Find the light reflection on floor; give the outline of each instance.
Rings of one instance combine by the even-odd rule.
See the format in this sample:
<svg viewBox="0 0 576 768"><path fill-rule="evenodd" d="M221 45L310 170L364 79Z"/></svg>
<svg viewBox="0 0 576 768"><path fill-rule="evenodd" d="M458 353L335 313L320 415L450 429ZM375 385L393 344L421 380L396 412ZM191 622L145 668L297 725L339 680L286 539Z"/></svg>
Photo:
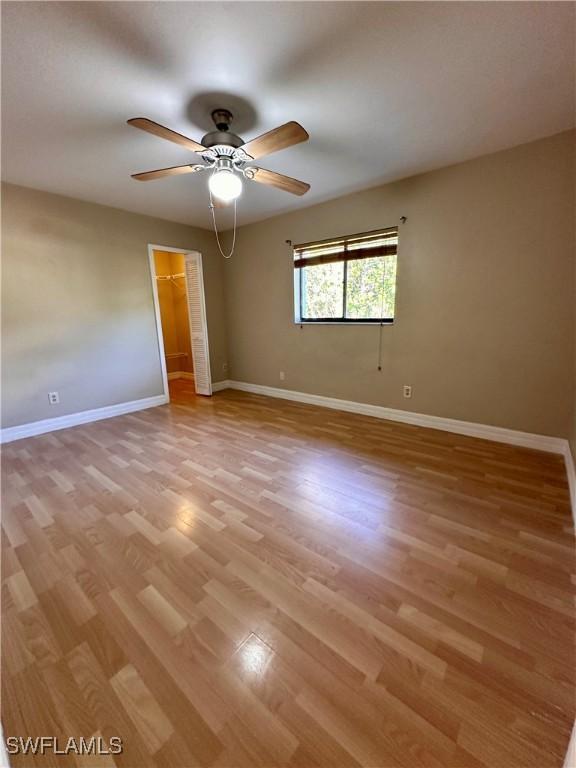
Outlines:
<svg viewBox="0 0 576 768"><path fill-rule="evenodd" d="M253 679L263 677L270 662L274 654L273 649L269 646L255 634L251 633L245 641L239 647L235 655L241 664L243 674Z"/></svg>

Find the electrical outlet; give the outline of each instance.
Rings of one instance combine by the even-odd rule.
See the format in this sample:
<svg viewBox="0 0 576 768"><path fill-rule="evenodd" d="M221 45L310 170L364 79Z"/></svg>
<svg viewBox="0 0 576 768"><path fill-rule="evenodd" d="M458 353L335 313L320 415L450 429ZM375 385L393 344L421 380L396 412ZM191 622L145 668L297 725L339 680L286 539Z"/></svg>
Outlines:
<svg viewBox="0 0 576 768"><path fill-rule="evenodd" d="M280 371L279 373L279 377L281 381L284 381L285 379L285 373L284 371Z"/></svg>
<svg viewBox="0 0 576 768"><path fill-rule="evenodd" d="M228 365L227 363L223 363L222 369L223 367L223 371L225 374L228 370Z"/></svg>
<svg viewBox="0 0 576 768"><path fill-rule="evenodd" d="M412 389L411 385L404 385L403 388L403 394L404 398L411 398L412 396Z"/></svg>
<svg viewBox="0 0 576 768"><path fill-rule="evenodd" d="M48 395L49 404L53 405L58 404L59 404L60 400L59 399L59 393L57 392L49 392Z"/></svg>

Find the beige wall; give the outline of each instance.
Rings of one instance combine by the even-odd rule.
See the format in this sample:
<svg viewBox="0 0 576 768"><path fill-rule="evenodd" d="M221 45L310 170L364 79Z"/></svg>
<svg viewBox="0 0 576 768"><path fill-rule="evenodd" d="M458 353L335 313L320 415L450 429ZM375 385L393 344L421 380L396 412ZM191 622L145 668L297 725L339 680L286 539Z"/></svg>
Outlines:
<svg viewBox="0 0 576 768"><path fill-rule="evenodd" d="M447 168L341 198L240 229L236 254L224 265L230 373L233 379L549 435L568 437L573 419L574 337L574 131ZM294 326L291 254L284 240L298 243L395 225L403 215L409 220L400 227L396 323L383 329L383 370L377 371L378 327ZM402 384L413 386L412 400L402 398ZM287 372L285 382L279 381L279 370Z"/></svg>
<svg viewBox="0 0 576 768"><path fill-rule="evenodd" d="M211 364L214 381L222 379L226 355L221 258L215 254L211 232L13 185L2 185L2 426L7 427L161 394L162 382L147 249L148 243L201 250L203 257ZM46 393L59 390L61 405L49 406Z"/></svg>

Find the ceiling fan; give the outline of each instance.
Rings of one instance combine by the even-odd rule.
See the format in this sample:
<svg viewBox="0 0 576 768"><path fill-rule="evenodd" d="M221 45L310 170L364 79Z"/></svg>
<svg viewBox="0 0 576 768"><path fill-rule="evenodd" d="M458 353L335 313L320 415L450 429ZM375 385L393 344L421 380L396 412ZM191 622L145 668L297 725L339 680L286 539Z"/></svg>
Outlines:
<svg viewBox="0 0 576 768"><path fill-rule="evenodd" d="M278 151L308 140L309 136L302 126L293 120L247 142L229 130L234 115L227 109L216 109L211 114L216 129L208 133L198 142L146 118L139 117L128 120L128 124L179 145L201 156L204 164L194 163L134 174L131 177L142 182L169 176L208 170L212 172L209 179L209 188L212 195L222 202L229 202L236 199L242 192L242 178L271 186L296 195L303 195L309 190L310 185L296 179L252 165L253 161Z"/></svg>

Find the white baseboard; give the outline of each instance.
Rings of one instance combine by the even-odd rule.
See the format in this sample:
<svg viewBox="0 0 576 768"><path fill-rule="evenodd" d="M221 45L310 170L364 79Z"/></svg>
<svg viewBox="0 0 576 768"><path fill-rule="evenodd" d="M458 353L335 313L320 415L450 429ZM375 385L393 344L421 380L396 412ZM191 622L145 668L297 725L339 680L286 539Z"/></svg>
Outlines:
<svg viewBox="0 0 576 768"><path fill-rule="evenodd" d="M566 455L568 444L567 439L529 433L493 426L463 421L380 406L349 401L335 398L238 381L230 380L227 385L233 389L325 407L344 411L446 431L549 452Z"/></svg>
<svg viewBox="0 0 576 768"><path fill-rule="evenodd" d="M217 392L226 389L231 388L231 384L230 380L223 380L216 382L212 382L212 390L213 392Z"/></svg>
<svg viewBox="0 0 576 768"><path fill-rule="evenodd" d="M156 396L80 412L6 428L0 430L0 443L5 443L62 429L117 416L165 404L169 401L166 395L162 395Z"/></svg>

